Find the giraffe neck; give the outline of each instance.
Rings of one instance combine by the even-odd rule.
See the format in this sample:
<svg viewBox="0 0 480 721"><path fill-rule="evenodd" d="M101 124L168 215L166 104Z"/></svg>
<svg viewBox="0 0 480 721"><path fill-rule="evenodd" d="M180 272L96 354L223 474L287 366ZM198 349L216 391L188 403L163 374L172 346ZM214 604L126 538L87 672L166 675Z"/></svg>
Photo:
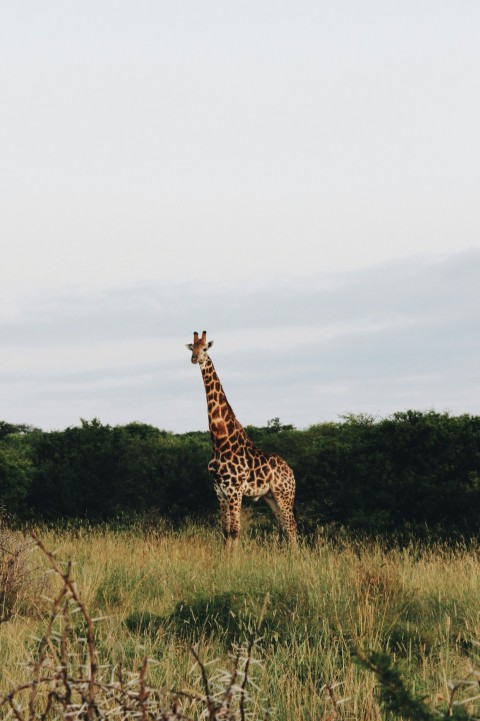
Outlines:
<svg viewBox="0 0 480 721"><path fill-rule="evenodd" d="M208 356L206 360L201 366L201 370L206 392L208 411L209 427L213 445L215 450L221 450L229 446L232 441L251 445L251 442L240 423L237 419L227 399L211 359Z"/></svg>

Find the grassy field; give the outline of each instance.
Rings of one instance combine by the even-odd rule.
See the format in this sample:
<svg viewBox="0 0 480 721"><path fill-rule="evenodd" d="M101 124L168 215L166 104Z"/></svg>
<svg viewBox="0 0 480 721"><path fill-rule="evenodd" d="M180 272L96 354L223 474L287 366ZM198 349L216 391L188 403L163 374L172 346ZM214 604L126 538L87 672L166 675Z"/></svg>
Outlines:
<svg viewBox="0 0 480 721"><path fill-rule="evenodd" d="M451 690L448 682L468 677L476 656L476 639L480 639L480 571L478 547L411 547L385 550L380 542L319 541L291 552L272 537L262 540L244 537L236 555L225 557L219 532L193 525L179 532L83 528L71 530L37 529L38 535L59 562L70 560L79 595L95 620L95 647L102 667L123 668L125 673L140 669L145 658L151 659L147 672L150 686L203 694L201 674L190 647L194 644L214 687L226 683L235 647L253 636L258 640L253 649L246 707L251 718L265 718L268 709L271 719L315 721L338 718L364 720L394 718L379 706L376 677L357 663L354 652L388 651L412 692L423 697L432 708L446 708ZM19 553L16 585L2 572L9 595L3 598L5 620L0 626L0 698L32 677L28 661L37 658L53 598L62 584L55 573L44 574L51 562L39 548ZM69 630L69 644L82 643L81 612ZM201 718L199 702L184 696L181 703L191 718ZM4 545L23 542L8 532Z"/></svg>

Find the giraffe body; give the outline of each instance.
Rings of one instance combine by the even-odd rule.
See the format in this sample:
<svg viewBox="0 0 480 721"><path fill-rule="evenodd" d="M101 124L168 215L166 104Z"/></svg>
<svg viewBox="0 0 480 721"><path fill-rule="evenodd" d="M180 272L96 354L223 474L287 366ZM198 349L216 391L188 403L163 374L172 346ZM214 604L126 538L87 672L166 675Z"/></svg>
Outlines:
<svg viewBox="0 0 480 721"><path fill-rule="evenodd" d="M264 498L290 540L294 541L296 537L296 524L293 512L295 489L295 480L293 472L286 462L277 455L265 453L254 445L237 419L226 397L212 362L207 353L213 342L207 343L205 330L200 338L194 333L194 343L186 345L192 352L192 362L200 365L207 398L209 425L213 447L213 455L208 467L220 505L223 531L226 545L236 542L239 536L241 507L243 496L249 496L255 499Z"/></svg>

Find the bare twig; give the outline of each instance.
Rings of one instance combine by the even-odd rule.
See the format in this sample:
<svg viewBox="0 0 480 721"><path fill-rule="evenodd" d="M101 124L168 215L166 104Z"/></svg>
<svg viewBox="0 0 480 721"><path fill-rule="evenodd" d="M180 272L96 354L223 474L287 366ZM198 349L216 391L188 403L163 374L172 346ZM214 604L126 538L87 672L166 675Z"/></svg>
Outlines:
<svg viewBox="0 0 480 721"><path fill-rule="evenodd" d="M252 652L254 644L254 639L252 636L247 649L247 653L244 670L244 676L241 688L240 702L239 703L240 717L241 721L245 721L245 704L246 688L248 679L248 675Z"/></svg>
<svg viewBox="0 0 480 721"><path fill-rule="evenodd" d="M178 696L189 698L195 707L195 717L198 712L210 721L246 721L246 701L252 650L254 643L253 638L246 649L241 647L237 650L231 672L210 678L197 650L192 647L191 651L200 670L203 693L193 691L180 691L175 694L170 691L151 688L147 683L148 659L144 660L137 672L127 675L121 665L116 668L109 665L99 666L94 634L94 623L79 593L71 574L73 565L69 562L64 570L36 534L32 534L36 544L48 558L51 567L61 580L62 586L52 601L45 630L39 642L36 655L31 665L31 677L29 681L16 687L0 701L0 709L8 707L8 717L21 721L46 721L52 719L67 721L150 721L193 721L183 711ZM80 654L72 652L72 644L85 642L73 635L71 614L80 611L86 628L86 642L87 664L84 649ZM245 653L242 684L238 686L240 660ZM218 691L218 678L222 684Z"/></svg>
<svg viewBox="0 0 480 721"><path fill-rule="evenodd" d="M87 645L89 657L89 676L88 681L89 685L88 696L88 707L87 720L92 719L95 706L94 693L94 682L98 664L97 659L97 655L94 642L94 637L93 622L86 608L78 593L74 579L70 579L71 562L68 563L67 569L67 573L64 573L57 564L55 557L44 545L40 538L32 530L31 534L37 545L49 559L52 568L62 579L66 588L68 589L79 607L87 625Z"/></svg>
<svg viewBox="0 0 480 721"><path fill-rule="evenodd" d="M327 683L325 687L329 695L330 699L332 703L332 712L328 717L327 721L334 721L338 716L337 702L335 694L332 685Z"/></svg>
<svg viewBox="0 0 480 721"><path fill-rule="evenodd" d="M57 596L54 600L51 611L47 628L41 640L36 663L34 665L32 673L32 681L30 685L29 712L29 719L35 718L35 699L37 694L40 677L43 665L46 657L47 649L51 636L54 624L56 620L63 600L68 592L68 588L64 585Z"/></svg>
<svg viewBox="0 0 480 721"><path fill-rule="evenodd" d="M196 661L199 666L200 670L205 693L205 702L209 715L209 719L215 720L216 709L217 710L216 706L212 700L209 686L209 682L205 667L200 658L198 654L192 645L191 651Z"/></svg>

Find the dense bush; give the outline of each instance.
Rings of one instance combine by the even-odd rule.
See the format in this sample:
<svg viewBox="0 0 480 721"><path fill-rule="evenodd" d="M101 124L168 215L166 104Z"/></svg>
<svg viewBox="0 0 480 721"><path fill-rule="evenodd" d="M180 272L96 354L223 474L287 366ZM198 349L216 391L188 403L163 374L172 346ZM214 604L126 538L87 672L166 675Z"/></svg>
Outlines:
<svg viewBox="0 0 480 721"><path fill-rule="evenodd" d="M480 495L480 417L466 415L455 417L445 413L407 411L379 421L363 416L347 416L341 422L316 425L304 431L280 428L274 434L271 427L251 431L256 442L267 450L278 452L293 466L297 480L297 511L306 523L326 523L334 521L358 530L373 531L388 531L410 527L418 532L426 528L449 531L454 529L461 533L475 533L479 527Z"/></svg>
<svg viewBox="0 0 480 721"><path fill-rule="evenodd" d="M390 531L407 527L418 532L426 528L470 534L478 532L480 513L480 417L406 411L382 420L361 416L347 416L337 423L323 423L300 431L273 418L264 428L248 427L248 432L259 447L280 454L291 464L297 479L297 513L304 529L333 522L368 532ZM200 432L177 435L140 423L111 427L94 419L63 431L44 432L24 426L0 423L0 501L7 510L21 518L33 517L47 519L72 518L107 519L137 513L156 513L176 521L186 517L205 517L217 511L217 501L206 469L211 452L209 434Z"/></svg>

